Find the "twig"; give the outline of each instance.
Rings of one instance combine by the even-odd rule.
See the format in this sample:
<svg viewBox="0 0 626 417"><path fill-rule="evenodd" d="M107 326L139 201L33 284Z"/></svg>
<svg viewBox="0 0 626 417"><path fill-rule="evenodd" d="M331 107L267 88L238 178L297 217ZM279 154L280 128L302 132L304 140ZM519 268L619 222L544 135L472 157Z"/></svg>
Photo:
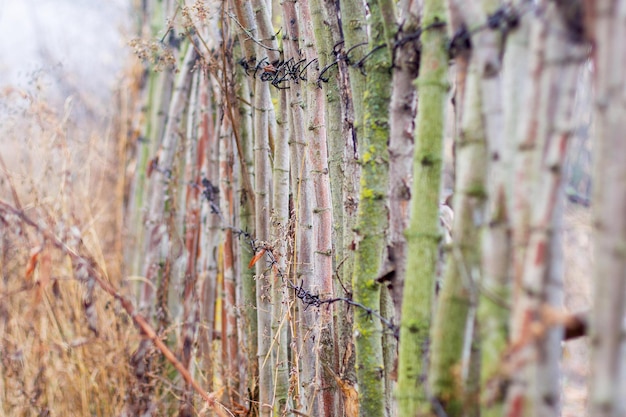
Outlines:
<svg viewBox="0 0 626 417"><path fill-rule="evenodd" d="M281 52L280 49L274 48L269 47L265 45L260 41L255 38L251 33L251 31L245 28L232 13L228 12L226 14L233 20L237 23L237 24L248 36L248 38L263 48L267 50L272 51Z"/></svg>

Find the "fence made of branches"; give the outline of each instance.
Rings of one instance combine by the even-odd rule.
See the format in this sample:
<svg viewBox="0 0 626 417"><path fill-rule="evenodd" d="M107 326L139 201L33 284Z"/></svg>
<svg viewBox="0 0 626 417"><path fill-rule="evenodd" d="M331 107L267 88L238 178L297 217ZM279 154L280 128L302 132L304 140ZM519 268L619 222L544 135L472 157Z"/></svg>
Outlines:
<svg viewBox="0 0 626 417"><path fill-rule="evenodd" d="M594 367L589 379L589 414L618 417L626 412L626 362L623 327L626 263L620 249L625 233L625 166L620 149L624 88L623 1L550 1L360 0L208 1L144 1L138 9L138 37L131 42L141 70L134 73L136 96L128 97L120 169L124 224L119 277L113 279L77 236L56 233L54 223L40 222L15 201L0 201L3 227L24 227L45 243L41 247L66 257L90 301L94 291L116 301L117 314L135 325L139 338L126 349L127 376L117 412L121 415L364 416L560 416L562 379L560 371L562 340L590 334ZM561 234L566 196L576 203L592 204L594 223L594 304L589 313L563 310L563 267ZM98 334L87 300L83 312L96 338ZM594 188L590 197L590 149L594 150ZM30 258L43 269L43 254ZM573 137L581 145L568 152Z"/></svg>

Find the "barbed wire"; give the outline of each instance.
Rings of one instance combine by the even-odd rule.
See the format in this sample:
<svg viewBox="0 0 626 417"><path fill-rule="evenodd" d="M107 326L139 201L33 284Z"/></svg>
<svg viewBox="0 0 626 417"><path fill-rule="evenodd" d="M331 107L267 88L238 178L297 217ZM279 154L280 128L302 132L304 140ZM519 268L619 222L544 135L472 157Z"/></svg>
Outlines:
<svg viewBox="0 0 626 417"><path fill-rule="evenodd" d="M257 261L265 255L268 269L272 269L285 285L294 292L295 297L298 298L305 307L305 311L311 306L319 308L325 305L329 306L334 303L341 302L360 308L368 317L377 317L385 327L392 332L394 338L399 339L399 326L376 310L368 307L352 299L352 294L347 292L345 288L342 284L346 297L325 298L321 298L319 294L312 292L304 287L303 279L298 286L288 279L279 264L272 245L267 242L259 241L249 232L232 225L228 225L223 217L218 205L219 189L209 180L203 177L202 182L202 195L209 203L213 214L217 215L222 223L223 229L231 230L234 235L246 242L254 254L253 259L258 257Z"/></svg>
<svg viewBox="0 0 626 417"><path fill-rule="evenodd" d="M271 62L265 57L253 67L249 61L244 58L239 61L240 65L244 68L246 75L259 79L264 82L270 82L273 87L280 89L286 89L290 87L284 85L291 81L297 83L301 81L308 81L305 75L308 68L312 65L318 62L317 57L308 61L304 59L297 60L293 58L283 61L279 60Z"/></svg>
<svg viewBox="0 0 626 417"><path fill-rule="evenodd" d="M277 89L288 89L290 82L298 83L307 81L306 72L313 64L318 72L316 83L321 87L321 83L328 83L331 79L325 75L333 67L344 61L350 66L359 69L362 74L366 76L365 64L376 52L387 47L387 42L374 47L356 62L350 59L351 54L358 48L366 46L367 42L354 45L344 52L343 47L344 41L340 41L333 48L334 60L320 69L318 58L302 59L291 58L287 60L280 60L270 61L266 56L257 63L256 56L248 59L243 58L238 62L244 69L246 75L264 82L268 82ZM487 17L484 23L470 30L464 25L459 28L448 42L447 49L451 59L463 51L472 49L471 36L486 29L497 30L505 34L517 27L522 15L534 9L534 5L527 5L516 8L509 5L503 5ZM393 63L395 59L395 54L398 49L411 42L418 42L425 31L445 27L447 23L443 21L436 21L413 32L405 34L397 38L392 44Z"/></svg>
<svg viewBox="0 0 626 417"><path fill-rule="evenodd" d="M451 58L452 58L464 51L472 49L471 36L486 29L497 30L501 32L505 35L518 26L522 15L533 9L529 7L517 9L509 5L503 5L491 14L487 16L487 20L481 25L475 27L471 30L464 24L454 33L447 46L448 52Z"/></svg>

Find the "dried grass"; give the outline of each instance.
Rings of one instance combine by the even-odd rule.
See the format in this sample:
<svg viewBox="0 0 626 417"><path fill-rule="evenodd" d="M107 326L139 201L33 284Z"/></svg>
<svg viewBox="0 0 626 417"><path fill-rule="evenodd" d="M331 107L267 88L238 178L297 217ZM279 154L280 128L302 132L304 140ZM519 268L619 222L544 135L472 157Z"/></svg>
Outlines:
<svg viewBox="0 0 626 417"><path fill-rule="evenodd" d="M4 216L1 225L0 262L0 416L108 416L120 414L130 377L129 358L140 337L126 314L103 292L77 280L69 257L53 246L38 232ZM8 87L1 98L5 108L2 121L0 151L5 166L0 176L0 196L20 208L40 225L67 241L82 239L82 243L109 279L119 285L121 266L118 230L123 201L114 192L117 188L117 165L115 161L118 138L114 135L116 120L77 119L73 113L74 106L81 106L68 97L60 107L41 90L31 93Z"/></svg>

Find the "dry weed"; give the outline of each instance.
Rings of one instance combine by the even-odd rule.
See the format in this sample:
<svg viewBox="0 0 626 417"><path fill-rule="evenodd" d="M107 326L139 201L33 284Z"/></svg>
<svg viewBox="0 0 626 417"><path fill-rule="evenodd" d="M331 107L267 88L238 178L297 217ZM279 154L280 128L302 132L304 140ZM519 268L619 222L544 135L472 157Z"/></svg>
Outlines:
<svg viewBox="0 0 626 417"><path fill-rule="evenodd" d="M56 248L39 232L4 213L1 220L0 260L0 415L7 416L108 416L118 414L124 402L127 382L130 378L129 357L140 338L128 317L91 282L80 277L80 270L65 253ZM60 107L46 97L44 89L32 93L8 87L1 98L8 111L3 112L2 124L0 196L18 207L43 228L50 230L69 244L81 245L101 267L105 276L116 284L120 283L121 259L116 231L120 230L118 213L123 203L114 192L117 188L117 166L115 156L118 138L113 135L114 121L74 118L74 100L70 96Z"/></svg>

